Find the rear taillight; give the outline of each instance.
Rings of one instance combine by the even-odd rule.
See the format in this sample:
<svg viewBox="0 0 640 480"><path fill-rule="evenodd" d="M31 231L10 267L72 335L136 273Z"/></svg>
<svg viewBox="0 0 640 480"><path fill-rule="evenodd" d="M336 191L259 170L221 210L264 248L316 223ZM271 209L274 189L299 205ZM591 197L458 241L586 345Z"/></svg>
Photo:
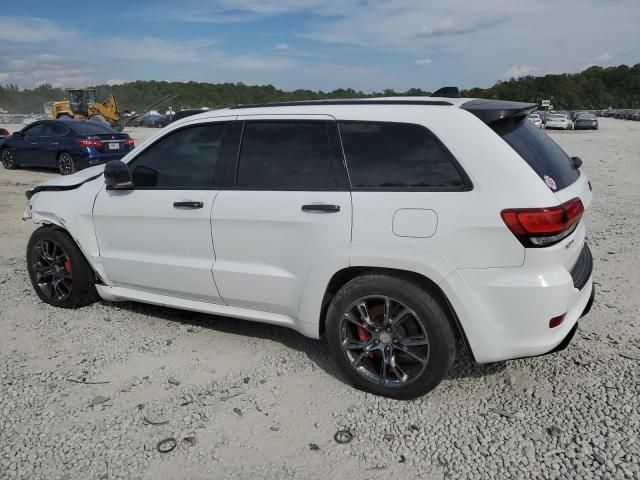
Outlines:
<svg viewBox="0 0 640 480"><path fill-rule="evenodd" d="M130 138L126 138L124 142L125 145L128 146L135 146L135 144L134 139Z"/></svg>
<svg viewBox="0 0 640 480"><path fill-rule="evenodd" d="M77 140L81 147L90 147L101 148L103 143L99 140L95 139L87 139L79 138Z"/></svg>
<svg viewBox="0 0 640 480"><path fill-rule="evenodd" d="M558 242L572 233L582 217L584 210L583 204L579 198L574 198L556 207L542 208L506 209L501 212L501 216L506 225L525 247L545 247Z"/></svg>

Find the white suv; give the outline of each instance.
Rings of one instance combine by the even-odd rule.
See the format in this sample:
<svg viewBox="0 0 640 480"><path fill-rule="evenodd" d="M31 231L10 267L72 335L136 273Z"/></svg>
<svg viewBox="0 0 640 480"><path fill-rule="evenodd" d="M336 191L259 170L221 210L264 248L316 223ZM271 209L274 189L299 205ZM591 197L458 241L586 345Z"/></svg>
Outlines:
<svg viewBox="0 0 640 480"><path fill-rule="evenodd" d="M585 243L583 212L592 200L591 188L578 158L572 158L525 118L537 105L499 101L428 97L325 101L245 106L206 112L171 124L120 160L53 180L27 192L26 218L45 225L33 232L27 250L28 270L39 298L55 307L76 308L100 297L110 301L131 300L286 326L314 339L325 336L337 364L358 388L397 398L413 398L434 388L449 371L459 340L480 363L544 354L567 345L593 298L591 255Z"/></svg>

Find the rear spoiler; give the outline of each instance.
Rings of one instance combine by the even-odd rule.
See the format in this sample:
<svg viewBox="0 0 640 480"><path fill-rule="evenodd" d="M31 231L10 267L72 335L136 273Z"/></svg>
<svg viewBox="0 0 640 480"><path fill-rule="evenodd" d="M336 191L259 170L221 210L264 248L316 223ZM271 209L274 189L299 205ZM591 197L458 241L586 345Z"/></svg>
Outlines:
<svg viewBox="0 0 640 480"><path fill-rule="evenodd" d="M538 104L530 103L496 100L474 99L463 104L459 107L464 109L475 115L485 123L490 124L506 119L517 119L525 117L538 108Z"/></svg>

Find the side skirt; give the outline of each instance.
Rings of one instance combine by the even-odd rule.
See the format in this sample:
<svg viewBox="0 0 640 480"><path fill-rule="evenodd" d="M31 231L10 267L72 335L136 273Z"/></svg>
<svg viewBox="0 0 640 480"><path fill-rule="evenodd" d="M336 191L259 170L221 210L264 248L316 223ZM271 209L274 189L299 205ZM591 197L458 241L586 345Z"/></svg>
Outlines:
<svg viewBox="0 0 640 480"><path fill-rule="evenodd" d="M132 289L102 285L95 285L98 293L102 299L109 301L134 301L209 314L254 321L290 328L310 337L307 323L302 325L293 318L285 315L235 307L179 298Z"/></svg>

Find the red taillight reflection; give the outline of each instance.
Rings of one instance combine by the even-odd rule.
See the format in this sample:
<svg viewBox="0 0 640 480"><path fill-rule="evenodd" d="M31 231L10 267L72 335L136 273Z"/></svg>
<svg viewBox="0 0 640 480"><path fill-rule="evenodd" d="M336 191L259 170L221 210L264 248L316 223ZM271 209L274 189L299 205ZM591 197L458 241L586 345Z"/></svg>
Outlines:
<svg viewBox="0 0 640 480"><path fill-rule="evenodd" d="M124 144L127 146L135 146L135 144L134 139L133 139L129 137L125 139Z"/></svg>
<svg viewBox="0 0 640 480"><path fill-rule="evenodd" d="M568 234L580 220L584 212L584 206L579 198L574 198L556 207L542 208L508 209L501 211L501 217L507 226L515 236L525 243L532 243L536 246L545 246L558 241L565 237L561 234ZM539 241L535 240L544 237L553 237L553 241Z"/></svg>

